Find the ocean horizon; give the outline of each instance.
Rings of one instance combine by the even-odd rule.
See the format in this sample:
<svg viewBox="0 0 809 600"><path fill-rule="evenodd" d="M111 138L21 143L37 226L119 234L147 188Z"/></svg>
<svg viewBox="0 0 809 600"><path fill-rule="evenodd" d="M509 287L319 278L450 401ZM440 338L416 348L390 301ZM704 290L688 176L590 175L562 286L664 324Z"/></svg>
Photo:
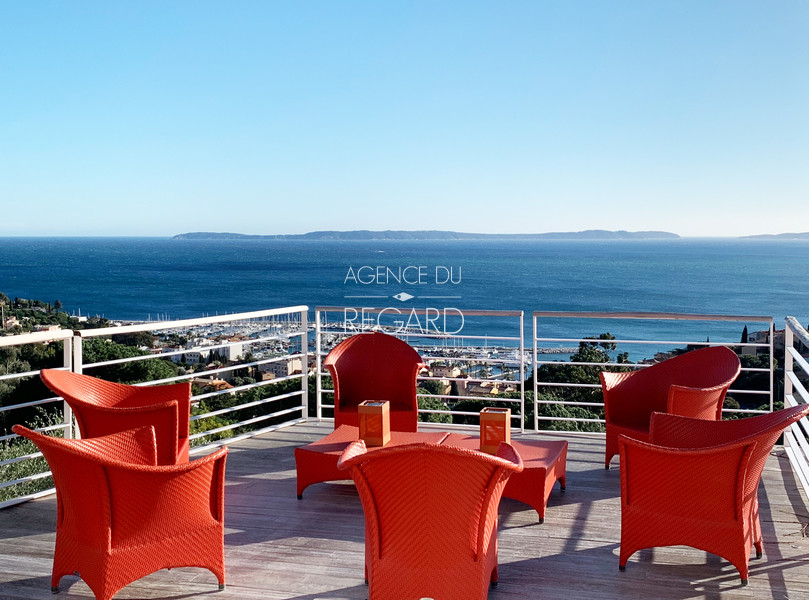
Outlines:
<svg viewBox="0 0 809 600"><path fill-rule="evenodd" d="M9 296L60 302L68 313L131 321L180 319L304 304L310 306L391 306L407 312L412 308L523 310L529 326L532 311L657 312L773 317L776 329L783 327L784 316L794 316L803 324L809 323L809 294L803 279L809 270L809 241L726 238L697 238L610 240L372 240L182 240L154 237L0 237L0 290ZM622 324L621 336L645 339L669 333L677 324L665 323L659 331L648 331L648 324ZM731 331L716 328L693 331L694 336L726 335L737 339L743 324L733 324Z"/></svg>

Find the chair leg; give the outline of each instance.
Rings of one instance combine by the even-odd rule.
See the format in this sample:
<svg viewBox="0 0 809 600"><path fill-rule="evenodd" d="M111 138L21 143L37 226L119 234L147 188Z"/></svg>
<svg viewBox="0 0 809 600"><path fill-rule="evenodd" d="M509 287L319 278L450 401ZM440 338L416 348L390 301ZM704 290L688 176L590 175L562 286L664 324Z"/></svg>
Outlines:
<svg viewBox="0 0 809 600"><path fill-rule="evenodd" d="M58 586L52 586L51 589L51 593L54 594L58 594L59 592L60 591Z"/></svg>

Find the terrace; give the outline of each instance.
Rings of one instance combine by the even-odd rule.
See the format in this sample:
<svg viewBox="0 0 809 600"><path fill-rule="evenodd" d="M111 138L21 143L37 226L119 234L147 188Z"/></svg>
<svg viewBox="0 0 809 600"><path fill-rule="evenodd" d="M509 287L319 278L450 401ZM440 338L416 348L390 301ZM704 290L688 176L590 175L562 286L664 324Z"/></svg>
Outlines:
<svg viewBox="0 0 809 600"><path fill-rule="evenodd" d="M767 389L730 389L735 398L753 397L747 405L770 406L779 399L790 405L809 401L803 383L809 367L799 350L809 344L809 336L794 319L787 319L784 330L783 389L775 373L774 324L765 318L670 315L533 314L530 350L526 349L522 314L479 310L466 321L477 327L476 320L505 322L496 335L467 333L457 346L445 336L430 333L416 340L413 331L404 332L430 361L464 363L468 377L490 385L513 380L516 391L498 400L513 405L515 439L568 439L567 492L553 491L543 525L529 507L505 498L500 507L500 585L488 598L724 598L789 599L809 594L809 557L807 496L807 423L793 425L766 465L759 494L765 550L762 560L751 560L750 586L741 587L737 571L723 559L687 547L659 548L636 553L624 574L617 569L620 528L619 469L603 470L604 434L579 431L548 431L547 427L596 427L598 419L543 411L541 404L597 409L589 395L543 397L543 390L571 389L590 393L595 384L532 378L525 387L526 375L553 361L541 349L550 346L573 347L585 339L579 333L539 335L548 319L610 319L616 332L626 322L734 325L761 319L770 336L745 344L748 349L763 355L770 368L750 367L745 370ZM307 489L301 502L296 499L293 448L322 437L331 430L328 380L315 357L346 333L339 322L325 318L335 307L318 308L312 329L305 306L224 317L71 332L55 332L0 338L0 346L20 348L23 344L54 344L64 368L87 372L151 359L155 354L85 363L89 340L146 331L175 332L208 329L193 346L161 352L168 358L200 350L220 350L244 343L248 329L256 351L242 353L239 361L212 363L194 373L180 373L162 381L208 377L223 378L265 365L283 365L274 378L261 381L234 380L235 387L198 393L194 453L204 453L224 442L230 446L227 474L225 536L228 589L217 593L215 577L205 570L188 568L158 572L126 587L116 598L187 598L192 597L290 599L368 598L363 580L363 513L357 494L349 482L317 484ZM54 538L55 502L41 458L31 451L0 462L0 491L9 492L0 512L0 598L52 598L48 589ZM629 336L615 340L616 351L644 344L650 347L696 345L695 338L640 340ZM60 399L43 398L1 408L10 417L39 406L63 409ZM89 588L76 578L64 578L60 598L92 598ZM40 424L40 429L73 435L69 410L60 422ZM287 368L295 359L312 365L314 389L310 394L308 378ZM420 396L438 401L483 399L476 396L453 395L434 390ZM422 430L475 428L474 424L423 423ZM422 381L463 381L446 370L439 375L425 375ZM33 377L33 370L2 376L1 382ZM451 411L456 420L474 420L475 411ZM442 407L423 410L424 416L448 414ZM596 369L624 364L617 362L588 364ZM8 447L19 441L9 434L0 440ZM729 338L723 342L745 351L744 346ZM424 511L453 509L445 506L425 506ZM710 344L724 343L712 333ZM734 411L755 412L742 406Z"/></svg>

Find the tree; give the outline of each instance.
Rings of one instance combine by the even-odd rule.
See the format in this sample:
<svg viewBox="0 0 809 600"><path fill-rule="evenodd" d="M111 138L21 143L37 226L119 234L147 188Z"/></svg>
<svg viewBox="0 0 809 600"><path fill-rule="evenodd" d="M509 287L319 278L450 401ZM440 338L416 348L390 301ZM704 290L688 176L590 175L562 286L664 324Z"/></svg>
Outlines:
<svg viewBox="0 0 809 600"><path fill-rule="evenodd" d="M143 360L92 368L90 374L110 381L129 384L173 377L177 375L177 367L170 361L158 358L151 358ZM93 338L85 341L83 347L83 355L85 364L139 356L147 356L149 353L134 346L129 346L99 338Z"/></svg>
<svg viewBox="0 0 809 600"><path fill-rule="evenodd" d="M428 380L420 382L418 393L434 395L443 395L443 390L440 381L432 380Z"/></svg>
<svg viewBox="0 0 809 600"><path fill-rule="evenodd" d="M54 305L53 306L56 311L58 311L62 309L63 305L61 301L57 299L54 303Z"/></svg>
<svg viewBox="0 0 809 600"><path fill-rule="evenodd" d="M748 329L746 325L745 325L743 329L741 337L741 341L740 343L744 344L748 343Z"/></svg>
<svg viewBox="0 0 809 600"><path fill-rule="evenodd" d="M418 398L418 405L419 409L428 410L438 410L449 411L449 406L437 398ZM447 423L452 423L452 416L448 414L427 413L423 413L418 416L420 422Z"/></svg>
<svg viewBox="0 0 809 600"><path fill-rule="evenodd" d="M152 348L156 337L153 333L144 331L124 334L116 334L112 336L112 341L116 343L128 346Z"/></svg>

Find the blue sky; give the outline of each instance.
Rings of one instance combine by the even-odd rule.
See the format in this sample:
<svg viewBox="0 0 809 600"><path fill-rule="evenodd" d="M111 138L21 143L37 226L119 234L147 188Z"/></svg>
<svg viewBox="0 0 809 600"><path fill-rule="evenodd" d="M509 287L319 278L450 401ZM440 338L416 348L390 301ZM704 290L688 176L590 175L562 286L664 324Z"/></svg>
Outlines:
<svg viewBox="0 0 809 600"><path fill-rule="evenodd" d="M666 230L689 236L727 236L809 230L809 4L806 0L546 1L475 2L237 1L229 2L3 2L0 13L0 235L168 235L190 231L294 233L325 229L444 229L479 232L541 232L591 229Z"/></svg>

